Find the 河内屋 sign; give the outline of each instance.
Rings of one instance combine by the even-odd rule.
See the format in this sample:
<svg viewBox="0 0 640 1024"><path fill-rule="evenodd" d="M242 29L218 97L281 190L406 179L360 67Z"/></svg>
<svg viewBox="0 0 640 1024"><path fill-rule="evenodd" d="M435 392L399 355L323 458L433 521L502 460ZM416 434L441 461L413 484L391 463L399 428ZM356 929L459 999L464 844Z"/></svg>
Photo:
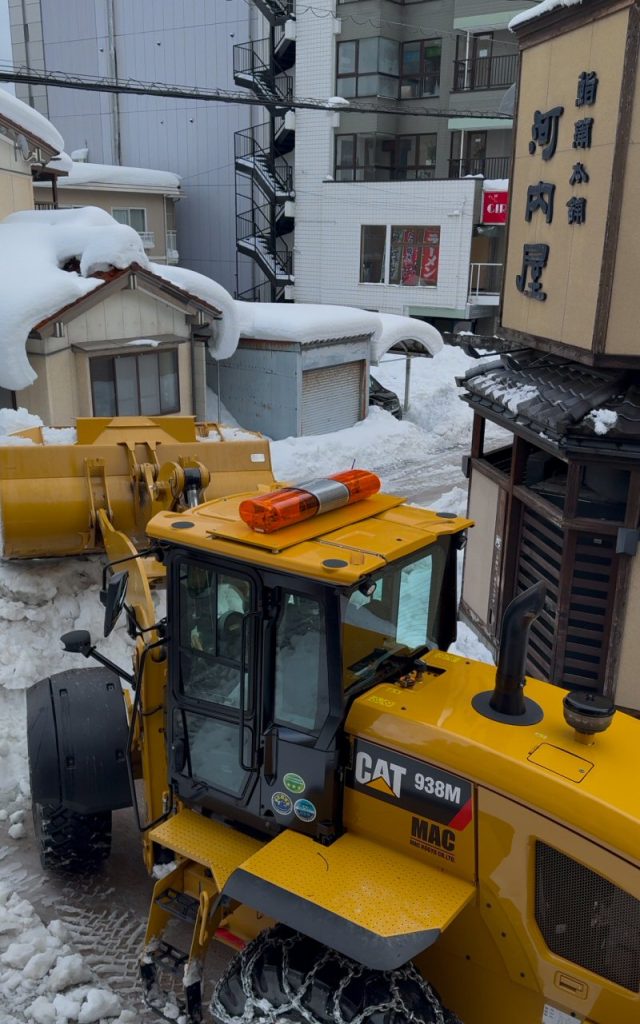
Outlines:
<svg viewBox="0 0 640 1024"><path fill-rule="evenodd" d="M508 191L483 191L482 220L482 224L506 224L508 204Z"/></svg>

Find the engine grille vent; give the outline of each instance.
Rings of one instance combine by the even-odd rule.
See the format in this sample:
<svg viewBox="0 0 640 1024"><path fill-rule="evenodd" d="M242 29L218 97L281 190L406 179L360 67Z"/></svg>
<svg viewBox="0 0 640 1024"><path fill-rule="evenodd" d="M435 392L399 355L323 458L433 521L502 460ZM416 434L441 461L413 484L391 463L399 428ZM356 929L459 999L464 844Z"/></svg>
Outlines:
<svg viewBox="0 0 640 1024"><path fill-rule="evenodd" d="M640 901L602 877L539 840L536 844L536 886L535 909L536 921L547 945L552 952L589 971L634 992L640 991Z"/></svg>

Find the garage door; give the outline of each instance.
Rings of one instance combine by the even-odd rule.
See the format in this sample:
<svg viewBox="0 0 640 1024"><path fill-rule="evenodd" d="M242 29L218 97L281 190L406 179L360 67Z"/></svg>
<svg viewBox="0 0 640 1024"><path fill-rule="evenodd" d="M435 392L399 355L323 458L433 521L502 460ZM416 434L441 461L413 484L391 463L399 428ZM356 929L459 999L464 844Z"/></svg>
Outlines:
<svg viewBox="0 0 640 1024"><path fill-rule="evenodd" d="M351 426L361 418L363 380L365 379L364 362L360 360L348 363L303 371L302 382L302 435L322 434L342 429Z"/></svg>

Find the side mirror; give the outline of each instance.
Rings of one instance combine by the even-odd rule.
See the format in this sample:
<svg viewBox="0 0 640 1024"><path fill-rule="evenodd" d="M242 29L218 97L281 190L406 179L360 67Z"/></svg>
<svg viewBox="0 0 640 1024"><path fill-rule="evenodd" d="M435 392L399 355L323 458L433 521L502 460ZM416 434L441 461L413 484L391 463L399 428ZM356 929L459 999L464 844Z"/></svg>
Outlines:
<svg viewBox="0 0 640 1024"><path fill-rule="evenodd" d="M78 653L88 658L92 649L91 636L89 632L85 630L74 630L66 633L60 637L65 652Z"/></svg>
<svg viewBox="0 0 640 1024"><path fill-rule="evenodd" d="M100 599L105 607L104 632L105 637L109 636L117 622L123 609L128 585L128 571L124 570L112 576L106 588L101 591Z"/></svg>

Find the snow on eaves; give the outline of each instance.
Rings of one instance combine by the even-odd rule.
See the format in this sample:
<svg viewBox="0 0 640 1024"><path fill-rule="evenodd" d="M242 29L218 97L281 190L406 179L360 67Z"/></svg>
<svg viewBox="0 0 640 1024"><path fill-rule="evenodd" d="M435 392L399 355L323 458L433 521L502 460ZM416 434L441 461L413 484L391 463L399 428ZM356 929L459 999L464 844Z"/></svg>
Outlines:
<svg viewBox="0 0 640 1024"><path fill-rule="evenodd" d="M64 189L80 187L111 188L150 192L160 192L164 194L180 194L180 176L171 172L144 168L71 161L70 166L64 167L68 172L68 176L59 180L58 187Z"/></svg>
<svg viewBox="0 0 640 1024"><path fill-rule="evenodd" d="M411 343L417 343L418 347L424 349L426 354L433 356L443 348L443 340L441 334L433 325L411 317L392 314L381 314L375 314L381 323L381 330L372 340L371 360L377 364L382 356L394 345L404 342Z"/></svg>
<svg viewBox="0 0 640 1024"><path fill-rule="evenodd" d="M236 350L240 334L240 307L245 304L236 302L229 293L219 284L206 276L194 271L176 266L152 263L150 267L153 273L164 278L190 295L222 312L222 319L212 321L210 326L213 333L208 345L211 355L216 359L229 358Z"/></svg>
<svg viewBox="0 0 640 1024"><path fill-rule="evenodd" d="M135 262L148 269L149 262L137 232L127 226L118 224L104 211L90 207L75 210L24 211L10 215L0 225L0 308L2 312L2 326L0 370L0 386L10 390L20 390L32 384L36 375L29 363L25 348L30 331L39 323L104 283L91 275L112 268L123 269ZM63 270L64 264L75 258L79 263L79 272Z"/></svg>
<svg viewBox="0 0 640 1024"><path fill-rule="evenodd" d="M37 111L4 89L0 89L0 118L4 117L20 128L27 135L41 142L48 148L58 153L64 149L64 141L61 135L47 119Z"/></svg>
<svg viewBox="0 0 640 1024"><path fill-rule="evenodd" d="M582 0L544 0L533 7L516 14L510 21L508 25L509 30L514 31L520 26L557 9L557 8L575 6L582 3Z"/></svg>

